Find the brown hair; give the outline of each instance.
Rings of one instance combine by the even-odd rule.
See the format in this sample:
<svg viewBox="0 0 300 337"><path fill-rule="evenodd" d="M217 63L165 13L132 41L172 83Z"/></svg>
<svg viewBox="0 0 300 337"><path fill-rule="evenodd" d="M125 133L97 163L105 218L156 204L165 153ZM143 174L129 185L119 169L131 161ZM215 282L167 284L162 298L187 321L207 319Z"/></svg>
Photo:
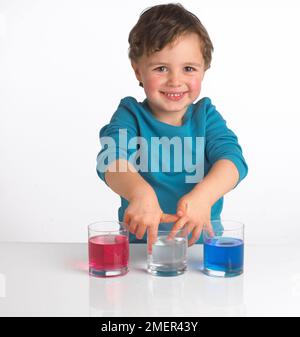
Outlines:
<svg viewBox="0 0 300 337"><path fill-rule="evenodd" d="M173 42L180 36L186 33L195 33L199 36L201 44L201 50L205 64L205 71L210 67L212 57L213 47L212 43L206 30L200 21L197 16L188 11L180 4L165 4L151 7L142 12L138 21L130 32L128 40L129 44L129 58L133 61L137 61L145 52L148 56L155 52L163 49L168 44Z"/></svg>

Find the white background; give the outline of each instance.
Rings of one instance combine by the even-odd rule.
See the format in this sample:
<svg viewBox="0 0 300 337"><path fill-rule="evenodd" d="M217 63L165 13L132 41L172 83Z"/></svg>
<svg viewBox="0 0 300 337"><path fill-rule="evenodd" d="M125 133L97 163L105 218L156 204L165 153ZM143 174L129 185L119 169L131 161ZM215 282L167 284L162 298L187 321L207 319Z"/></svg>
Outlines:
<svg viewBox="0 0 300 337"><path fill-rule="evenodd" d="M129 32L144 8L163 2L138 0L132 1L65 0L33 1L0 0L0 241L74 241L85 242L87 238L86 224L98 220L116 219L120 198L99 179L95 171L97 153L100 149L98 134L101 127L109 121L121 98L129 95L144 100L143 89L138 86L127 56L127 40ZM249 166L249 175L237 188L225 196L223 217L245 221L247 242L268 244L295 243L300 236L299 201L299 108L300 49L299 44L300 8L296 1L237 1L187 0L180 3L198 16L207 29L215 47L212 66L206 73L201 97L208 96L238 137Z"/></svg>

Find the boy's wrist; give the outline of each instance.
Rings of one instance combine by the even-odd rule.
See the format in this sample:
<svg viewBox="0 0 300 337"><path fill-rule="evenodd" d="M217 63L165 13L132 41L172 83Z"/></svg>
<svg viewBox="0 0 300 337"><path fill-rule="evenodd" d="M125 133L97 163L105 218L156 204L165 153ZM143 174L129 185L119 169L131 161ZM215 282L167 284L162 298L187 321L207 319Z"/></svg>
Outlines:
<svg viewBox="0 0 300 337"><path fill-rule="evenodd" d="M212 207L215 202L214 198L211 192L205 185L205 183L201 182L199 182L192 190L190 193L198 200L207 204Z"/></svg>
<svg viewBox="0 0 300 337"><path fill-rule="evenodd" d="M132 189L128 199L129 203L132 199L140 198L144 198L146 195L148 198L152 196L155 198L157 198L156 194L152 187L150 186L145 185L143 186L138 186Z"/></svg>

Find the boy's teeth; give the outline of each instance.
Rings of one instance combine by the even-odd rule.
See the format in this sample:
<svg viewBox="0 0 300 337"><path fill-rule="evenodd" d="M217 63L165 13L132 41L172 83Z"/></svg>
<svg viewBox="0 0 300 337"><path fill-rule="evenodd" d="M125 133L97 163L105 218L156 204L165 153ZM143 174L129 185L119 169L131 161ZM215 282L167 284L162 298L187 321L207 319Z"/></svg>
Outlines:
<svg viewBox="0 0 300 337"><path fill-rule="evenodd" d="M178 97L182 95L182 93L175 93L177 94L173 93L175 94L171 93L165 93L165 95L173 97Z"/></svg>

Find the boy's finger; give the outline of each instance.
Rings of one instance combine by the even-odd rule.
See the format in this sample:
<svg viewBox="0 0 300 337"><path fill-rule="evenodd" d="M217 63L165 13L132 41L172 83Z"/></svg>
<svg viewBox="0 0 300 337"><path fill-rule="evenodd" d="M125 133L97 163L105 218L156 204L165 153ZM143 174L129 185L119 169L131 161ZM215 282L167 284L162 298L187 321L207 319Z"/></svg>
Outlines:
<svg viewBox="0 0 300 337"><path fill-rule="evenodd" d="M148 245L148 253L151 254L152 252L152 245L156 242L157 238L157 228L153 226L149 226L151 227L148 227L148 241L147 239Z"/></svg>
<svg viewBox="0 0 300 337"><path fill-rule="evenodd" d="M174 225L171 230L168 236L168 239L173 239L175 236L178 230L180 230L183 226L184 228L184 226L188 220L188 217L186 216L184 216L178 220Z"/></svg>
<svg viewBox="0 0 300 337"><path fill-rule="evenodd" d="M142 239L146 231L147 227L148 226L144 226L140 225L136 230L136 233L135 234L137 239Z"/></svg>
<svg viewBox="0 0 300 337"><path fill-rule="evenodd" d="M186 212L187 208L187 204L182 200L183 201L179 201L179 203L177 205L177 209L176 214L179 216L183 216Z"/></svg>
<svg viewBox="0 0 300 337"><path fill-rule="evenodd" d="M175 222L180 218L176 215L172 214L163 213L161 217L160 222L163 222L167 223L171 222Z"/></svg>
<svg viewBox="0 0 300 337"><path fill-rule="evenodd" d="M147 248L148 254L150 254L151 256L152 252L152 244L150 240L148 240L147 243Z"/></svg>
<svg viewBox="0 0 300 337"><path fill-rule="evenodd" d="M177 212L176 212L178 216L183 216L187 208L187 205L186 204L184 205L181 204L177 209Z"/></svg>
<svg viewBox="0 0 300 337"><path fill-rule="evenodd" d="M188 247L192 246L195 242L199 240L202 230L202 228L198 226L194 228L192 232L192 236L188 241Z"/></svg>
<svg viewBox="0 0 300 337"><path fill-rule="evenodd" d="M137 229L138 223L133 221L130 222L129 231L133 234L135 234Z"/></svg>
<svg viewBox="0 0 300 337"><path fill-rule="evenodd" d="M130 223L130 215L129 217L128 213L125 212L123 221L128 227Z"/></svg>
<svg viewBox="0 0 300 337"><path fill-rule="evenodd" d="M206 230L207 230L208 234L212 237L216 235L215 234L213 228L213 227L210 221L208 221L207 224L204 225Z"/></svg>

